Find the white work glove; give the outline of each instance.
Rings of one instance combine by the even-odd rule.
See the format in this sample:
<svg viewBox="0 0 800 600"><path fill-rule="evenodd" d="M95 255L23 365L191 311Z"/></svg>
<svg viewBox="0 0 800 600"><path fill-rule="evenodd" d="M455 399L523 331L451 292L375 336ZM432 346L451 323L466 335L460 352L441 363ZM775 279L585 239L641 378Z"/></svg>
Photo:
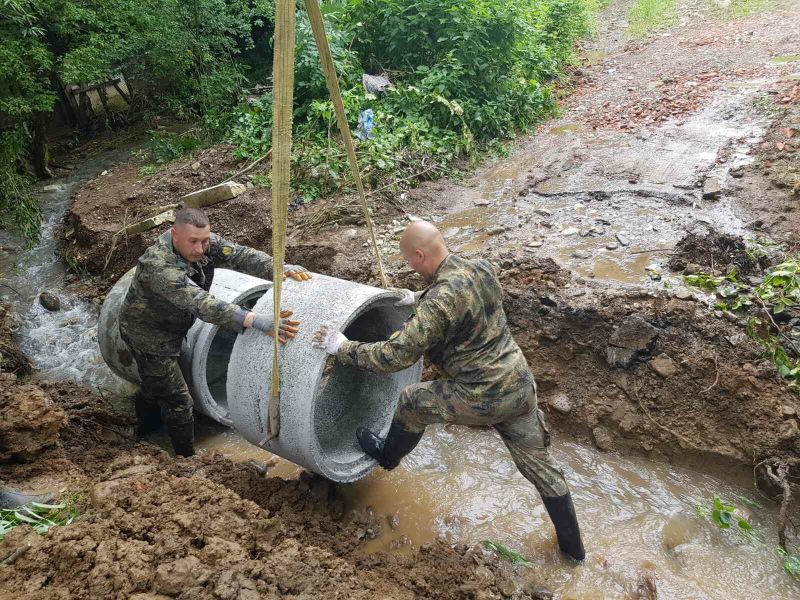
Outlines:
<svg viewBox="0 0 800 600"><path fill-rule="evenodd" d="M284 280L287 276L299 281L304 281L308 280L312 278L311 273L306 269L301 266L297 265L284 264Z"/></svg>
<svg viewBox="0 0 800 600"><path fill-rule="evenodd" d="M328 326L323 325L314 335L312 341L312 345L317 348L325 350L329 355L336 355L343 343L349 341L341 332Z"/></svg>
<svg viewBox="0 0 800 600"><path fill-rule="evenodd" d="M395 307L410 306L414 305L416 302L416 297L415 293L411 290L407 289L395 288L390 288L390 291L401 295L401 297L394 305Z"/></svg>
<svg viewBox="0 0 800 600"><path fill-rule="evenodd" d="M244 327L250 327L273 337L275 332L274 321L272 315L261 313L250 312L245 319L243 323ZM281 311L281 316L278 327L278 338L281 343L285 343L296 336L296 334L299 330L300 321L290 319L294 311L290 310Z"/></svg>

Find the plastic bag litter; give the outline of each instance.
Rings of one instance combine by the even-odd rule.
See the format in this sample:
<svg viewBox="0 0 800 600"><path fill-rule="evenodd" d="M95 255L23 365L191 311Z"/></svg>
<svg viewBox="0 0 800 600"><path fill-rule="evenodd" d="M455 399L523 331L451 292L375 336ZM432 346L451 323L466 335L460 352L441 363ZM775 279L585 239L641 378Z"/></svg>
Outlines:
<svg viewBox="0 0 800 600"><path fill-rule="evenodd" d="M356 132L356 137L361 140L366 140L372 138L372 130L374 126L374 114L372 109L366 109L360 113L358 125Z"/></svg>

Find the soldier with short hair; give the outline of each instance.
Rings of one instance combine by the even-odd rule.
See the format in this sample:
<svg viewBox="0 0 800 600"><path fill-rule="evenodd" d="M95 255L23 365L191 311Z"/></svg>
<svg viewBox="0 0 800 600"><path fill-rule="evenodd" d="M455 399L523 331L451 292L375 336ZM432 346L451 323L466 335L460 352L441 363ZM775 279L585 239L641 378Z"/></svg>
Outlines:
<svg viewBox="0 0 800 600"><path fill-rule="evenodd" d="M563 473L549 454L550 436L537 405L536 384L523 353L512 337L502 305L502 289L491 264L484 260L469 260L450 253L441 234L433 224L419 221L407 226L400 243L401 253L410 266L431 284L423 293L404 290L400 305L415 305L416 312L403 329L384 342L364 343L349 340L339 331L323 326L314 336L314 345L335 356L340 362L379 372L395 372L412 366L425 354L447 378L408 386L403 391L386 439L360 427L356 434L362 449L388 471L397 467L402 459L415 448L428 424L445 423L494 427L500 434L521 474L536 486L556 530L559 546L564 553L577 560L583 560L585 555L574 507Z"/></svg>
<svg viewBox="0 0 800 600"><path fill-rule="evenodd" d="M193 403L178 362L183 340L196 319L237 331L252 327L269 335L277 334L282 344L294 337L300 322L290 319L293 311L284 311L278 324L274 325L272 316L253 312L216 298L209 293L216 268L226 268L267 279L273 278L273 260L267 253L230 242L211 232L207 216L200 209L184 208L176 211L174 226L162 235L140 258L132 281L121 308L119 320L120 333L135 359L141 382L141 391L135 398L137 433L141 436L158 423L158 411L166 426L176 455L189 456L194 455ZM284 276L303 281L311 278L311 274L300 266L284 265Z"/></svg>

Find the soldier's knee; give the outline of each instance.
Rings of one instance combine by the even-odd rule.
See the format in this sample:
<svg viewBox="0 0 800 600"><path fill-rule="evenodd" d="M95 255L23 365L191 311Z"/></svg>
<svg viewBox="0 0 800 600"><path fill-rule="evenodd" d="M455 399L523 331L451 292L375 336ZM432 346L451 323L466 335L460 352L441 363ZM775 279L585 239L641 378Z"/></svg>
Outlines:
<svg viewBox="0 0 800 600"><path fill-rule="evenodd" d="M398 404L398 412L404 411L405 412L412 411L416 405L415 397L419 392L419 383L405 387L401 392Z"/></svg>

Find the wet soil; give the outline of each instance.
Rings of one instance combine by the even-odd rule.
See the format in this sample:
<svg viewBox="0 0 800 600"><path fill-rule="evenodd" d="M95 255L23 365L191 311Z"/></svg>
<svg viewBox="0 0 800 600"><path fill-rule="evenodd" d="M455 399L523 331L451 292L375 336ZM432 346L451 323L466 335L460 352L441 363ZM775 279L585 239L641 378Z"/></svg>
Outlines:
<svg viewBox="0 0 800 600"><path fill-rule="evenodd" d="M363 555L363 543L379 534L381 526L372 514L352 513L337 487L324 479L304 475L295 481L266 476L263 467L234 463L214 451L191 459L177 459L150 444L132 440L132 418L115 410L104 397L72 383L48 383L4 373L0 375L1 441L6 444L5 430L17 431L14 456L0 455L0 480L6 485L25 490L56 490L60 498L79 509L81 517L74 523L39 535L27 526L17 527L0 542L0 555L5 559L20 547L31 546L10 568L0 569L0 595L8 599L95 598L294 598L532 598L524 588L533 584L519 578L509 566L478 549L435 541L405 555ZM59 428L31 437L29 418L41 428L47 420L30 408L43 405L59 417ZM14 345L7 328L0 333L4 345ZM32 451L31 439L47 439Z"/></svg>
<svg viewBox="0 0 800 600"><path fill-rule="evenodd" d="M107 170L83 184L74 194L72 207L61 233L65 258L76 270L102 276L103 281L112 282L127 270L164 229L160 227L141 234L126 236L114 236L119 230L161 211L162 207L179 202L180 197L190 192L222 182L237 171L241 162L233 157L231 147L222 145L202 150L190 159L167 165L151 176L141 177L139 171L146 161L132 151L129 160ZM207 211L220 235L233 237L241 243L257 247L267 246L271 239L271 220L269 214L270 193L262 188L253 188L222 205L208 207Z"/></svg>

